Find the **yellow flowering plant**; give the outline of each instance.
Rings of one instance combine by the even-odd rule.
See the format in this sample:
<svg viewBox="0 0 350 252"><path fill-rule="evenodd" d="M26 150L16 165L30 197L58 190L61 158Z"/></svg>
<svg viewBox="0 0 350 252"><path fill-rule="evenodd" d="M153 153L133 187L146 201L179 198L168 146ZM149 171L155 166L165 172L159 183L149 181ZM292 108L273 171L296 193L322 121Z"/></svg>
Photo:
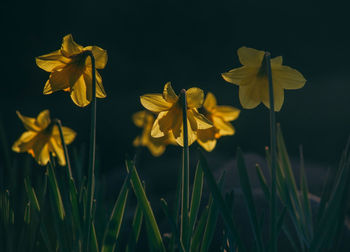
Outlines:
<svg viewBox="0 0 350 252"><path fill-rule="evenodd" d="M155 138L151 136L151 131L155 120L155 116L150 111L143 110L133 114L132 119L135 125L139 127L143 128L142 134L134 139L133 144L136 147L140 146L144 146L148 148L152 155L157 157L163 154L165 150L167 145L172 144L177 144L172 134L166 133L163 137Z"/></svg>
<svg viewBox="0 0 350 252"><path fill-rule="evenodd" d="M181 102L179 98L175 93L170 82L166 83L162 94L146 94L140 97L141 104L150 111L158 114L151 131L151 136L155 138L163 137L168 133L172 135L180 146L184 146L183 112ZM213 127L212 123L197 111L202 106L204 99L204 94L202 90L196 87L186 90L187 104L187 109L188 141L188 145L190 145L197 140L197 131L200 129L207 129Z"/></svg>
<svg viewBox="0 0 350 252"><path fill-rule="evenodd" d="M266 107L270 108L268 80L268 74L266 66L265 52L251 48L240 47L237 52L240 61L243 66L238 68L233 69L228 72L221 74L225 81L235 84L239 86L239 96L240 102L243 108L251 109L257 107L262 102ZM282 56L279 56L271 59L271 68L272 76L275 111L280 111L284 101L284 89L288 90L291 89L298 89L303 87L306 81L302 74L296 70L290 67L282 65Z"/></svg>
<svg viewBox="0 0 350 252"><path fill-rule="evenodd" d="M17 111L17 115L22 122L27 131L23 133L17 141L12 145L12 150L16 152L26 152L32 155L33 157L39 165L46 165L50 160L50 153L58 159L58 163L62 166L66 166L66 163L63 146L61 142L60 134L58 126L50 120L50 114L49 110L44 110L35 118L25 116L21 115L21 113ZM64 138L65 144L69 144L75 139L76 135L75 131L67 127L62 127L63 136Z"/></svg>
<svg viewBox="0 0 350 252"><path fill-rule="evenodd" d="M72 35L68 34L63 39L61 49L55 51L48 54L43 55L36 58L36 64L42 69L50 73L50 76L45 85L43 92L45 94L50 94L59 90L70 92L71 98L75 104L81 107L85 107L92 101L93 85L92 62L89 53L92 53L95 60L95 69L104 69L108 59L106 50L103 49L97 46L88 46L84 47L76 43L73 39ZM101 98L106 98L106 93L102 84L102 78L96 70L96 97Z"/></svg>
<svg viewBox="0 0 350 252"><path fill-rule="evenodd" d="M210 152L215 148L217 140L220 136L232 135L235 133L235 129L230 122L237 119L240 113L240 110L231 106L227 106L217 105L217 101L215 96L210 92L208 92L204 101L202 110L205 117L209 119L213 124L214 127L207 129L202 129L198 130L197 137L197 141L205 150Z"/></svg>

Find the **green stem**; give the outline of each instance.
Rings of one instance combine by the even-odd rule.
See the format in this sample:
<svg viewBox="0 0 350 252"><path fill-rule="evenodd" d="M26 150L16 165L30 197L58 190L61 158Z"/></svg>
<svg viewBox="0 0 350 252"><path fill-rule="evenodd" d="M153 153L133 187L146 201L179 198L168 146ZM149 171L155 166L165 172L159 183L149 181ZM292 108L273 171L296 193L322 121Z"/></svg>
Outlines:
<svg viewBox="0 0 350 252"><path fill-rule="evenodd" d="M274 101L273 84L271 66L271 56L269 52L265 52L265 58L267 70L269 90L270 108L270 137L271 159L271 206L270 210L271 226L270 233L271 241L272 248L271 246L271 251L276 252L277 250L277 204L276 181L276 167L277 163L276 144L276 123L275 112Z"/></svg>
<svg viewBox="0 0 350 252"><path fill-rule="evenodd" d="M183 154L182 177L182 196L181 219L181 235L185 249L188 247L187 235L189 218L188 214L189 196L189 155L188 136L187 113L187 109L186 90L182 88L181 93L181 103L183 119Z"/></svg>
<svg viewBox="0 0 350 252"><path fill-rule="evenodd" d="M88 181L88 198L86 224L87 231L86 242L86 251L89 251L89 247L91 232L91 227L93 220L93 203L94 199L95 179L95 171L94 173L95 165L95 160L96 138L96 86L95 59L91 51L88 51L87 54L91 58L92 76L92 90L91 113L91 124L90 143L89 158Z"/></svg>
<svg viewBox="0 0 350 252"><path fill-rule="evenodd" d="M53 119L54 123L58 126L61 142L61 143L63 147L65 159L68 172L69 178L73 180L74 182L74 179L72 175L72 173L70 161L68 153L68 149L66 144L64 138L62 127L62 124L60 120L58 119Z"/></svg>

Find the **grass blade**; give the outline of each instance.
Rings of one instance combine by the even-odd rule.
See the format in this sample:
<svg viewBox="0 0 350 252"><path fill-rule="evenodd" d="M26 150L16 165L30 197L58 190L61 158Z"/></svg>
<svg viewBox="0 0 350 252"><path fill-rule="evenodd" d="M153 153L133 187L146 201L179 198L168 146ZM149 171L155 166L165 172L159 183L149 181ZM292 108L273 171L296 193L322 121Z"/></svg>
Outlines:
<svg viewBox="0 0 350 252"><path fill-rule="evenodd" d="M202 167L208 186L213 196L214 201L216 205L217 205L226 226L229 232L230 242L231 244L236 243L240 252L246 251L246 250L243 244L236 226L234 222L231 214L227 207L222 195L209 168L206 160L201 152L202 151L199 151L200 157L200 164Z"/></svg>
<svg viewBox="0 0 350 252"><path fill-rule="evenodd" d="M28 177L27 176L24 180L25 189L27 193L29 200L36 210L36 211L40 212L40 208L38 200L34 189L31 185L30 181Z"/></svg>
<svg viewBox="0 0 350 252"><path fill-rule="evenodd" d="M155 245L157 251L165 251L165 249L161 235L157 224L151 207L143 187L136 169L132 161L128 160L127 162L126 160L126 165L127 171L131 174L130 181L133 188L134 192L141 207L142 208L146 223L149 223L145 225L149 225L149 230L151 233L150 237Z"/></svg>
<svg viewBox="0 0 350 252"><path fill-rule="evenodd" d="M119 234L123 218L129 190L129 183L130 175L128 174L125 179L116 201L113 209L108 223L105 230L101 252L113 252L115 248Z"/></svg>
<svg viewBox="0 0 350 252"><path fill-rule="evenodd" d="M135 251L136 246L140 233L142 225L143 217L143 213L139 203L137 204L133 220L132 225L132 232L129 238L128 244L126 248L126 252L131 252Z"/></svg>
<svg viewBox="0 0 350 252"><path fill-rule="evenodd" d="M259 224L253 197L253 192L252 194L251 186L247 172L247 170L243 156L243 154L240 148L238 148L237 153L237 165L239 173L241 185L244 195L245 200L247 205L248 214L250 221L254 237L255 240L257 244L256 245L257 251L264 251L263 242L261 231ZM277 234L276 237L277 239Z"/></svg>
<svg viewBox="0 0 350 252"><path fill-rule="evenodd" d="M59 215L60 219L63 220L64 220L65 215L65 211L64 208L60 191L58 185L56 177L54 172L52 163L50 162L48 166L48 174L49 184L51 188L51 192L53 193L54 201L56 205Z"/></svg>

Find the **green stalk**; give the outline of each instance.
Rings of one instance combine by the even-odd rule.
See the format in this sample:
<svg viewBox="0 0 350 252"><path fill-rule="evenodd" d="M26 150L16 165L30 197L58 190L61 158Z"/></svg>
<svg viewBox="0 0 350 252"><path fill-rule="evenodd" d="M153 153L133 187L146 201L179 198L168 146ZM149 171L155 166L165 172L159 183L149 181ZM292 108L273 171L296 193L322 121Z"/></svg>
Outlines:
<svg viewBox="0 0 350 252"><path fill-rule="evenodd" d="M186 90L182 88L181 93L181 103L183 119L183 154L182 177L182 195L181 218L181 237L186 250L188 246L188 241L187 237L189 218L188 214L189 196L189 155L188 136L187 113L187 109Z"/></svg>
<svg viewBox="0 0 350 252"><path fill-rule="evenodd" d="M269 87L270 111L270 137L271 159L271 206L270 210L271 226L270 230L271 234L270 233L271 243L271 251L276 252L277 250L277 205L276 182L276 168L277 162L276 155L277 157L276 150L276 123L274 103L273 83L272 79L271 62L271 56L269 52L265 52L265 58L267 70L268 83Z"/></svg>
<svg viewBox="0 0 350 252"><path fill-rule="evenodd" d="M93 215L92 211L93 207L94 192L95 186L95 176L94 172L95 164L95 160L96 138L96 86L95 59L91 51L88 51L87 54L91 58L92 70L92 90L91 113L91 122L90 143L89 158L88 181L88 198L86 222L87 233L86 240L86 251L90 251L89 247L91 231L91 227L93 220Z"/></svg>

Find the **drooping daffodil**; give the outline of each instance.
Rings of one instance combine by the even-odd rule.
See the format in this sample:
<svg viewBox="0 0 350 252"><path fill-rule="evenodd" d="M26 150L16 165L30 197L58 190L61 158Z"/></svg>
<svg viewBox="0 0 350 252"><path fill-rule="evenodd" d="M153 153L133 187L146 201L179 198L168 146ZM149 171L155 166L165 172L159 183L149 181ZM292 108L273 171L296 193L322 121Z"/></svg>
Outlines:
<svg viewBox="0 0 350 252"><path fill-rule="evenodd" d="M75 42L71 34L68 34L63 39L61 49L55 51L45 55L40 56L36 58L36 64L45 71L50 72L50 76L45 85L43 92L45 94L50 94L59 90L70 92L71 98L75 104L81 107L87 106L92 101L92 63L89 54L90 51L95 59L95 68L98 69L103 69L107 62L107 51L97 46L91 46L83 47ZM102 84L102 79L97 70L96 71L96 97L101 98L106 98L106 93Z"/></svg>
<svg viewBox="0 0 350 252"><path fill-rule="evenodd" d="M265 52L254 49L253 48L241 47L237 51L240 62L244 66L233 69L228 72L222 74L222 77L228 82L235 84L239 86L239 96L240 102L243 108L251 109L257 107L262 102L266 107L270 108L267 67L266 66ZM284 101L284 89L288 90L291 89L299 89L303 87L306 81L302 74L296 70L290 67L282 65L282 55L271 59L271 66L273 86L274 100L275 111L280 111L281 108Z"/></svg>
<svg viewBox="0 0 350 252"><path fill-rule="evenodd" d="M46 165L50 160L50 153L52 153L52 156L57 157L58 163L62 166L66 165L63 147L60 136L58 126L50 120L50 114L49 110L44 110L35 118L28 117L21 115L21 113L17 111L17 115L22 122L27 131L23 133L17 141L12 145L12 150L16 152L26 152L32 155L33 157L39 165ZM75 138L76 134L72 129L63 126L62 128L64 140L66 144L70 144Z"/></svg>
<svg viewBox="0 0 350 252"><path fill-rule="evenodd" d="M164 136L157 138L152 137L151 134L152 127L155 120L154 114L148 111L144 110L133 114L132 119L135 125L143 129L141 136L137 136L133 142L134 147L143 146L148 148L152 155L157 157L163 154L165 150L167 145L172 144L177 144L172 134L166 133Z"/></svg>
<svg viewBox="0 0 350 252"><path fill-rule="evenodd" d="M197 138L197 142L207 151L211 151L215 148L217 141L221 136L232 135L235 133L235 129L230 122L237 119L240 113L240 110L231 106L217 105L217 101L214 95L210 92L208 92L205 99L203 106L203 114L207 118L213 123L214 127L208 129L198 130Z"/></svg>
<svg viewBox="0 0 350 252"><path fill-rule="evenodd" d="M180 146L184 146L183 118L182 107L180 99L176 94L173 89L170 82L166 83L162 94L146 94L140 97L141 104L147 109L152 112L158 114L158 115L152 127L151 136L156 138L163 137L167 134L172 134L176 141ZM212 123L197 111L202 106L204 99L204 94L202 90L196 87L186 90L187 104L187 109L186 107L187 115L188 139L189 146L196 141L198 129L207 129L213 127Z"/></svg>

